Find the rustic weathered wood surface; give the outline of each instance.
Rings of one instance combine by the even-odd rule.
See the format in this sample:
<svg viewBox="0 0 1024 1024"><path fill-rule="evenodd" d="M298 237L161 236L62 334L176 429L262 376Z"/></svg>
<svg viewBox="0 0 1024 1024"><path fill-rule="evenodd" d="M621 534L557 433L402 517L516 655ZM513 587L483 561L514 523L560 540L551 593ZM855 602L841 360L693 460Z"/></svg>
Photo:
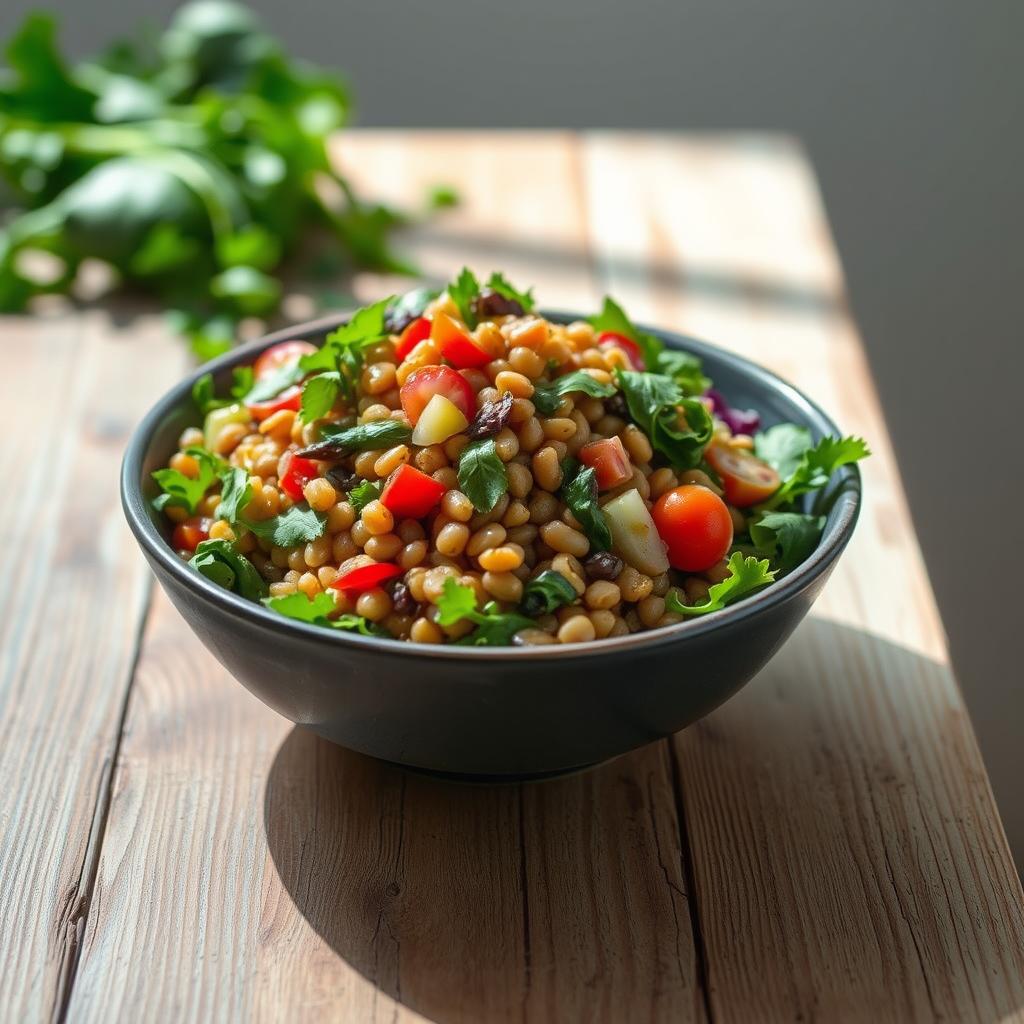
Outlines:
<svg viewBox="0 0 1024 1024"><path fill-rule="evenodd" d="M585 774L545 784L483 788L438 783L332 747L280 720L226 675L152 586L122 524L116 494L116 467L130 425L186 362L154 317L114 323L99 309L0 321L5 364L0 400L33 443L0 448L7 490L0 512L6 585L0 595L0 1019L21 1020L660 1021L1024 1019L1024 903L962 702L947 664L944 641L815 185L797 146L774 138L523 134L361 133L344 138L338 157L369 190L411 204L434 181L456 184L464 204L411 235L408 245L439 280L466 263L536 284L546 304L588 308L610 290L639 318L681 328L757 358L813 393L846 429L865 434L877 454L865 467L866 505L857 535L812 615L768 668L729 704L684 733ZM362 299L395 284L366 276L354 282Z"/></svg>

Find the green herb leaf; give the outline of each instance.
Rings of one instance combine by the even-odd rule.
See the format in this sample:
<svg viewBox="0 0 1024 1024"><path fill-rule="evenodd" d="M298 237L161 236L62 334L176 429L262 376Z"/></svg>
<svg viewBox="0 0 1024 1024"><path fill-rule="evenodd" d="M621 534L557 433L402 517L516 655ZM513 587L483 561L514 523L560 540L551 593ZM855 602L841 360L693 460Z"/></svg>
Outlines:
<svg viewBox="0 0 1024 1024"><path fill-rule="evenodd" d="M197 572L226 589L239 593L243 597L250 600L260 600L267 592L267 585L253 564L244 556L237 552L232 544L223 539L208 539L198 544L195 554L189 563Z"/></svg>
<svg viewBox="0 0 1024 1024"><path fill-rule="evenodd" d="M369 502L380 499L383 488L382 482L364 480L348 492L347 499L358 514Z"/></svg>
<svg viewBox="0 0 1024 1024"><path fill-rule="evenodd" d="M475 300L480 296L480 288L478 280L468 268L464 267L456 280L448 285L447 292L459 310L463 322L470 328L476 327L478 322L474 308Z"/></svg>
<svg viewBox="0 0 1024 1024"><path fill-rule="evenodd" d="M460 488L471 500L477 512L486 513L491 511L508 488L507 474L503 463L497 453L494 439L489 437L470 442L461 452L457 471Z"/></svg>
<svg viewBox="0 0 1024 1024"><path fill-rule="evenodd" d="M578 392L592 397L605 398L613 395L616 389L614 385L600 382L584 371L577 370L557 378L549 384L539 383L535 385L534 394L531 399L537 410L543 414L550 416L556 411L562 397L567 394Z"/></svg>
<svg viewBox="0 0 1024 1024"><path fill-rule="evenodd" d="M287 548L310 542L323 535L326 524L326 517L309 508L306 503L291 506L287 511L267 520L261 521L244 520L244 524L258 537L270 540L275 546Z"/></svg>
<svg viewBox="0 0 1024 1024"><path fill-rule="evenodd" d="M355 452L392 447L410 440L413 433L404 421L385 419L361 424L351 427L341 427L331 424L324 424L321 428L322 440L306 447L298 453L301 457L324 460L334 460Z"/></svg>
<svg viewBox="0 0 1024 1024"><path fill-rule="evenodd" d="M450 577L445 580L442 594L437 603L438 611L438 623L444 627L466 619L475 624L477 628L457 643L461 645L482 646L512 646L514 634L523 629L535 627L536 623L531 619L514 612L501 612L496 602L488 602L480 612L476 608L476 595L472 587L462 584Z"/></svg>
<svg viewBox="0 0 1024 1024"><path fill-rule="evenodd" d="M800 496L820 489L827 485L833 473L840 467L860 460L871 455L866 443L862 438L850 436L842 438L826 437L821 439L816 446L805 451L793 471L771 498L761 506L766 511L788 503Z"/></svg>
<svg viewBox="0 0 1024 1024"><path fill-rule="evenodd" d="M776 560L782 570L789 570L805 560L816 548L820 540L825 522L825 517L792 512L768 512L751 522L749 529L751 540L761 553Z"/></svg>
<svg viewBox="0 0 1024 1024"><path fill-rule="evenodd" d="M594 550L607 552L612 547L612 536L606 518L598 503L598 485L595 470L590 466L578 472L568 483L563 483L562 496L573 515L580 523Z"/></svg>
<svg viewBox="0 0 1024 1024"><path fill-rule="evenodd" d="M518 291L500 272L493 272L487 282L486 287L512 301L518 302L525 312L531 312L535 306L532 287L525 292Z"/></svg>
<svg viewBox="0 0 1024 1024"><path fill-rule="evenodd" d="M617 379L626 399L631 418L644 430L652 444L675 468L686 469L697 467L713 434L713 421L710 413L701 401L685 396L674 380L659 374L616 370ZM680 410L685 417L685 425L680 425Z"/></svg>
<svg viewBox="0 0 1024 1024"><path fill-rule="evenodd" d="M705 393L712 383L711 379L704 375L701 360L691 353L676 349L665 349L658 355L656 368L659 373L671 377L686 396L699 396Z"/></svg>
<svg viewBox="0 0 1024 1024"><path fill-rule="evenodd" d="M398 325L422 316L428 304L438 297L439 291L426 287L420 287L407 292L391 302L386 312L385 323L391 333L399 333Z"/></svg>
<svg viewBox="0 0 1024 1024"><path fill-rule="evenodd" d="M322 591L310 598L301 592L265 599L262 603L271 610L287 618L333 629L358 632L364 635L373 636L385 635L381 629L362 617L354 614L345 614L332 616L337 610L335 598L331 591Z"/></svg>
<svg viewBox="0 0 1024 1024"><path fill-rule="evenodd" d="M303 385L301 397L300 417L306 423L324 417L332 408L341 390L341 374L337 371L325 371L308 379Z"/></svg>
<svg viewBox="0 0 1024 1024"><path fill-rule="evenodd" d="M389 332L387 326L387 311L394 298L389 297L356 311L348 322L329 334L323 345L317 352L306 355L299 362L299 367L305 373L320 371L331 371L339 373L340 389L349 400L353 399L357 381L363 367L365 350L385 338Z"/></svg>
<svg viewBox="0 0 1024 1024"><path fill-rule="evenodd" d="M197 379L192 388L192 398L201 415L204 416L213 409L220 408L233 403L231 399L219 399L215 397L213 377L211 373L206 373Z"/></svg>
<svg viewBox="0 0 1024 1024"><path fill-rule="evenodd" d="M776 572L770 569L768 559L759 560L753 556L745 556L740 552L735 552L728 561L730 575L721 582L710 586L708 600L698 605L684 605L679 599L675 591L670 591L666 603L666 609L673 613L687 615L700 615L719 610L731 603L750 594L775 580Z"/></svg>
<svg viewBox="0 0 1024 1024"><path fill-rule="evenodd" d="M185 508L190 515L195 513L198 505L209 489L217 479L224 462L202 447L188 447L184 453L191 456L199 463L199 473L195 479L186 476L178 470L167 468L154 471L152 475L164 492L153 501L153 505L159 512L169 506Z"/></svg>
<svg viewBox="0 0 1024 1024"><path fill-rule="evenodd" d="M523 612L532 617L555 611L559 607L573 603L578 598L575 589L565 576L554 570L545 570L526 584L520 606Z"/></svg>
<svg viewBox="0 0 1024 1024"><path fill-rule="evenodd" d="M267 401L275 397L288 388L300 382L306 374L299 363L290 363L282 366L253 383L250 389L241 400L244 404L251 405Z"/></svg>
<svg viewBox="0 0 1024 1024"><path fill-rule="evenodd" d="M805 452L814 446L809 429L790 423L783 423L755 435L755 454L774 468L783 479L791 476L799 464Z"/></svg>
<svg viewBox="0 0 1024 1024"><path fill-rule="evenodd" d="M221 470L220 477L222 483L221 500L218 509L218 516L232 524L239 522L241 518L241 511L248 503L252 495L252 489L249 483L249 473L241 467L231 467Z"/></svg>
<svg viewBox="0 0 1024 1024"><path fill-rule="evenodd" d="M232 369L233 382L231 390L231 396L234 401L240 402L244 401L245 396L252 390L254 383L254 371L252 365L246 365L239 367Z"/></svg>

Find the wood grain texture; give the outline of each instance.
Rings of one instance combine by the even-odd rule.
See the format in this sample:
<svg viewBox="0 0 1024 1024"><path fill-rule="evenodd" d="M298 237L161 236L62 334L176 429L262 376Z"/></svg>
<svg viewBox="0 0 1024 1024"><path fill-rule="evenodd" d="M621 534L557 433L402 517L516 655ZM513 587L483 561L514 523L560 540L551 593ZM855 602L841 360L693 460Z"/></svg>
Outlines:
<svg viewBox="0 0 1024 1024"><path fill-rule="evenodd" d="M168 379L183 369L182 352L150 321L141 321L129 335L117 333L101 314L58 314L31 320L6 316L0 322L5 367L0 378L0 406L17 430L0 449L0 472L8 483L0 509L0 531L4 538L4 585L0 592L0 965L0 1017L33 1021L59 1012L73 974L99 850L114 754L150 579L119 512L117 472L128 433Z"/></svg>
<svg viewBox="0 0 1024 1024"><path fill-rule="evenodd" d="M365 190L411 206L438 180L458 187L463 205L409 235L409 245L433 279L445 280L464 263L536 284L545 304L590 309L610 289L639 317L702 335L770 365L814 394L845 428L865 432L877 453L866 468L867 503L857 536L811 620L743 693L691 730L582 775L540 785L479 788L440 783L333 747L292 727L247 695L202 648L160 593L153 602L124 724L109 813L97 841L91 903L80 916L81 951L68 1006L69 1020L563 1021L829 1019L1010 1020L1024 1004L1022 898L961 699L948 670L942 635L864 357L844 303L841 274L808 167L793 144L777 139L368 132L344 137L338 155ZM51 976L14 983L22 1006L46 1010L58 986ZM403 283L361 274L355 291L367 300ZM38 961L35 947L21 955L24 976ZM39 768L25 752L21 774Z"/></svg>

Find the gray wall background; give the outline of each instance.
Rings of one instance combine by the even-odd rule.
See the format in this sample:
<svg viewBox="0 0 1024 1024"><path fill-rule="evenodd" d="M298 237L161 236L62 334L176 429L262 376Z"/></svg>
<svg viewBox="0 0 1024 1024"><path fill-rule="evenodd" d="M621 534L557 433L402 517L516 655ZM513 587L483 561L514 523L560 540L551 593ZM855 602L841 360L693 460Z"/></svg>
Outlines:
<svg viewBox="0 0 1024 1024"><path fill-rule="evenodd" d="M1024 62L1024 5L1007 0L979 3L780 0L772 4L707 0L518 0L434 0L433 4L382 0L363 4L256 0L254 5L294 52L346 71L356 87L361 124L377 126L779 129L800 136L814 161L846 271L852 301L875 371L954 658L1019 864L1024 860L1024 802L1018 792L1018 737L1024 724L1024 681L1015 636L1022 630L1024 559L1020 530L1024 467L1017 440L1021 414L1024 203L1022 199ZM178 4L157 0L142 7L128 0L52 1L63 22L62 38L74 54L86 53L145 17L160 24ZM0 11L0 31L5 37L34 3L6 0Z"/></svg>

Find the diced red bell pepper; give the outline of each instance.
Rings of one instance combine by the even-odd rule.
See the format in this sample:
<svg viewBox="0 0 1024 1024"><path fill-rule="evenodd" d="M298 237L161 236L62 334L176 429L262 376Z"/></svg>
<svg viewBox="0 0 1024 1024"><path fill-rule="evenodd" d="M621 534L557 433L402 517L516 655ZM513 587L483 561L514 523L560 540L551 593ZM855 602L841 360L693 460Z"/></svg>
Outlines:
<svg viewBox="0 0 1024 1024"><path fill-rule="evenodd" d="M295 501L302 500L305 485L318 476L318 467L315 461L288 452L282 458L282 472L279 482L282 489Z"/></svg>
<svg viewBox="0 0 1024 1024"><path fill-rule="evenodd" d="M477 344L453 318L440 311L435 314L431 332L431 336L438 346L443 357L458 369L479 368L492 361L492 356Z"/></svg>
<svg viewBox="0 0 1024 1024"><path fill-rule="evenodd" d="M599 490L604 491L615 487L632 477L632 469L629 458L618 435L590 443L581 448L578 453L579 460L586 466L594 468Z"/></svg>
<svg viewBox="0 0 1024 1024"><path fill-rule="evenodd" d="M395 349L396 360L400 362L408 356L418 343L429 337L431 332L431 321L421 316L410 323L402 332Z"/></svg>
<svg viewBox="0 0 1024 1024"><path fill-rule="evenodd" d="M598 347L603 348L616 347L622 349L626 354L635 371L642 371L646 369L645 362L641 350L635 341L622 333L606 331L598 334Z"/></svg>
<svg viewBox="0 0 1024 1024"><path fill-rule="evenodd" d="M190 552L194 552L200 543L209 538L209 530L213 521L209 517L191 516L175 526L172 536L172 545L175 550L182 550Z"/></svg>
<svg viewBox="0 0 1024 1024"><path fill-rule="evenodd" d="M403 464L391 474L382 492L380 502L398 519L423 517L439 503L446 490L445 486L419 470L407 464Z"/></svg>
<svg viewBox="0 0 1024 1024"><path fill-rule="evenodd" d="M301 386L293 385L275 397L262 402L250 403L248 409L253 418L258 421L263 421L275 413L282 410L289 410L298 411L301 403Z"/></svg>
<svg viewBox="0 0 1024 1024"><path fill-rule="evenodd" d="M371 589L402 574L403 570L396 564L385 562L381 563L366 563L355 567L341 574L330 584L330 588L348 592L359 592Z"/></svg>

